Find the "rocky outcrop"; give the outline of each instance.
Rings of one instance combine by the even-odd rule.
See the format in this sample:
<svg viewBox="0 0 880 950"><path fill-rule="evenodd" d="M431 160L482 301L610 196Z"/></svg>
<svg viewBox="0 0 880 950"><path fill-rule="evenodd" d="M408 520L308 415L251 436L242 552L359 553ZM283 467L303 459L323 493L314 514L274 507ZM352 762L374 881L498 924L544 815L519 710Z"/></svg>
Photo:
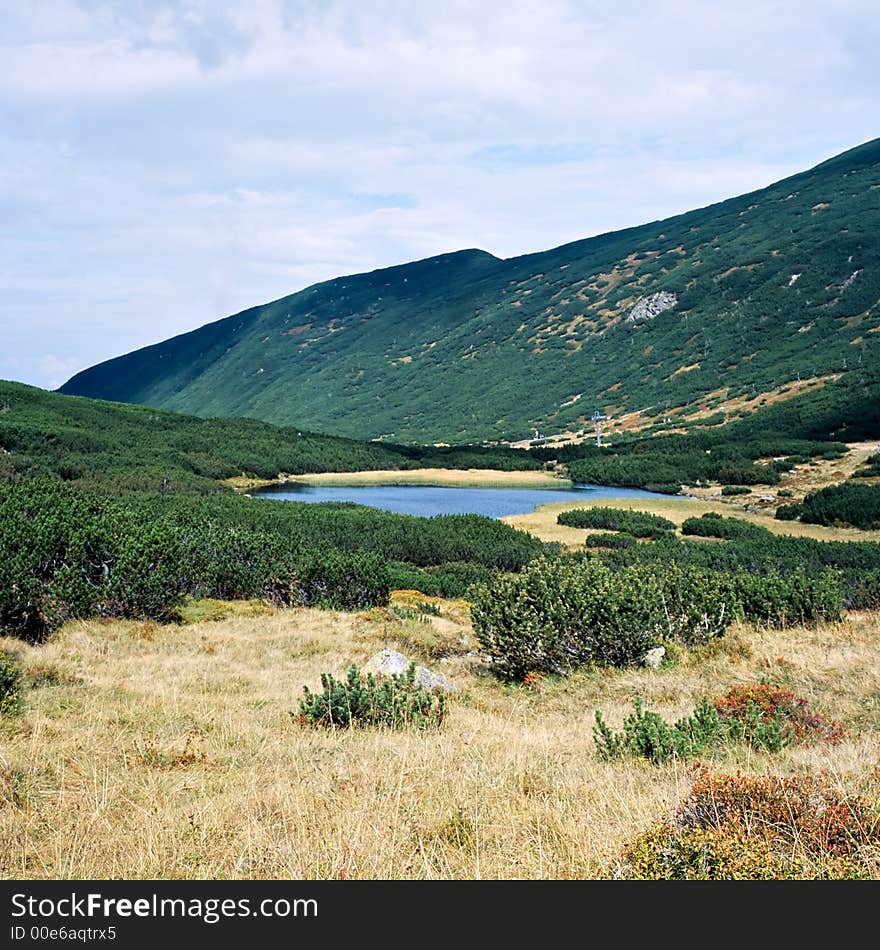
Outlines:
<svg viewBox="0 0 880 950"><path fill-rule="evenodd" d="M678 301L676 294L672 292L660 291L639 299L626 318L627 323L635 324L641 321L652 319L664 312L675 307Z"/></svg>
<svg viewBox="0 0 880 950"><path fill-rule="evenodd" d="M367 671L388 676L394 674L401 675L405 673L413 661L400 652L389 649L385 649L371 657L366 666ZM415 679L426 690L437 690L450 693L459 692L459 687L441 675L417 664Z"/></svg>

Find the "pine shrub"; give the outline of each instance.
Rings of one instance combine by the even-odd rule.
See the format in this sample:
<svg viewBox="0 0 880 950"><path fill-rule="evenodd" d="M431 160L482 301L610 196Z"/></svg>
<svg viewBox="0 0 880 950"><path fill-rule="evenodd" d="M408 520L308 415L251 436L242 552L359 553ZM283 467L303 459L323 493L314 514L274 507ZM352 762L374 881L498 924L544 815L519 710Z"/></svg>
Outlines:
<svg viewBox="0 0 880 950"><path fill-rule="evenodd" d="M0 715L9 715L17 713L21 706L21 670L13 657L4 651L0 651Z"/></svg>
<svg viewBox="0 0 880 950"><path fill-rule="evenodd" d="M504 679L522 680L529 671L565 674L589 662L621 667L640 663L647 651L667 640L691 647L704 644L723 634L735 614L733 594L724 576L671 564L638 565L615 571L594 557L584 560L538 558L518 575L500 575L491 585L474 589L471 613L477 639L490 658L494 671Z"/></svg>
<svg viewBox="0 0 880 950"><path fill-rule="evenodd" d="M338 680L328 673L321 674L322 692L314 693L305 685L296 718L302 724L325 727L351 727L376 726L397 729L410 727L420 729L440 726L446 714L446 700L442 693L435 693L424 688L416 679L416 668L414 663L403 673L379 678L371 673L361 673L354 663L348 669L345 680Z"/></svg>

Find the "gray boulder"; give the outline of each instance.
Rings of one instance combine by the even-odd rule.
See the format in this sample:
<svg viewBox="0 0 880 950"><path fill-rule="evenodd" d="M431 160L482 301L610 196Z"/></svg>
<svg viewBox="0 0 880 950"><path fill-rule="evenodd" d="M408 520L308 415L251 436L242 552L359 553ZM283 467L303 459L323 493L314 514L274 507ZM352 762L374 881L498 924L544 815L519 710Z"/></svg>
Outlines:
<svg viewBox="0 0 880 950"><path fill-rule="evenodd" d="M395 674L405 674L413 661L400 652L389 649L385 649L371 657L365 667L367 671L388 676ZM415 681L428 690L438 690L449 693L460 692L459 687L440 674L432 671L421 665L416 665Z"/></svg>

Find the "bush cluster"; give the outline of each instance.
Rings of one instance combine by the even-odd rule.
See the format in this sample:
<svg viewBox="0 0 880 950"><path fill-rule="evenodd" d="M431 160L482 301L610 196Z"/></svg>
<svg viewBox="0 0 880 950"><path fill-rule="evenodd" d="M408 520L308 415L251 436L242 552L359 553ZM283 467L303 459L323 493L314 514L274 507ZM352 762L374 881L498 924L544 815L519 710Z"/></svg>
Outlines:
<svg viewBox="0 0 880 950"><path fill-rule="evenodd" d="M491 585L475 589L471 611L476 636L500 677L520 680L531 671L565 673L588 662L624 666L640 662L646 651L666 640L693 647L723 634L735 611L723 585L724 578L701 571L686 571L674 565L613 571L595 557L585 560L537 558L518 575L501 575Z"/></svg>
<svg viewBox="0 0 880 950"><path fill-rule="evenodd" d="M329 672L321 675L322 692L314 693L304 686L296 721L312 726L339 727L382 726L389 728L426 728L440 726L446 714L446 701L442 693L435 693L424 688L416 679L416 666L412 663L404 673L378 678L371 673L362 674L353 663L349 668L345 680L336 680Z"/></svg>
<svg viewBox="0 0 880 950"><path fill-rule="evenodd" d="M615 732L607 725L600 710L595 713L594 739L600 756L605 760L625 756L641 757L657 764L673 757L691 758L728 743L745 743L756 749L775 752L792 743L819 738L838 743L843 733L841 726L811 710L807 701L791 692L765 683L733 686L724 696L712 700L706 697L697 702L693 714L671 723L655 712L644 709L641 699L634 700L634 711L625 718L621 732Z"/></svg>
<svg viewBox="0 0 880 950"><path fill-rule="evenodd" d="M0 547L5 552L0 564L0 630L36 642L44 639L65 620L92 616L173 619L186 595L223 598L266 597L282 604L354 609L387 601L388 575L383 560L372 553L339 551L237 526L183 517L149 504L88 494L57 484L22 483L0 487Z"/></svg>
<svg viewBox="0 0 880 950"><path fill-rule="evenodd" d="M354 610L386 602L393 576L396 585L448 596L462 596L473 583L488 581L496 570L517 570L544 549L540 541L499 521L474 515L420 518L351 505L315 505L218 496L128 495L110 496L55 482L31 480L0 486L0 630L37 642L68 619L92 616L173 619L186 596L228 599L262 597L279 604Z"/></svg>
<svg viewBox="0 0 880 950"><path fill-rule="evenodd" d="M575 509L561 512L557 518L557 524L578 528L603 529L607 531L624 532L636 538L658 538L675 529L674 523L662 517L645 512L605 507L595 507L584 509Z"/></svg>
<svg viewBox="0 0 880 950"><path fill-rule="evenodd" d="M566 674L581 665L593 663L621 666L638 664L648 650L666 641L693 648L723 634L732 621L739 619L779 626L839 619L842 601L839 577L830 569L810 576L800 567L785 575L771 572L759 577L741 569L726 572L657 559L621 567L607 562L605 553L582 557L538 558L517 575L502 575L473 591L471 613L476 635L500 677L520 681L530 671Z"/></svg>
<svg viewBox="0 0 880 950"><path fill-rule="evenodd" d="M659 821L629 843L610 875L619 878L650 880L801 879L874 879L880 871L880 809L876 801L844 793L830 775L786 777L715 773L701 766L688 796L670 818Z"/></svg>
<svg viewBox="0 0 880 950"><path fill-rule="evenodd" d="M875 453L866 460L863 467L853 473L853 478L867 478L880 476L880 453Z"/></svg>
<svg viewBox="0 0 880 950"><path fill-rule="evenodd" d="M849 608L868 608L880 598L880 544L873 542L825 542L806 537L753 533L747 528L745 536L732 538L723 544L702 542L697 535L686 535L683 540L668 538L624 550L602 551L600 557L613 568L674 562L684 567L694 566L708 571L729 574L745 573L753 576L740 581L743 590L752 590L750 599L757 608L763 599L783 607L787 601L786 613L793 616L800 610L795 602L804 586L800 578L805 577L813 593L803 612L807 620L834 619L841 606ZM728 533L725 522L694 519L699 531L711 531L714 525ZM835 587L840 591L824 607L814 599L816 590L823 589L830 598ZM791 578L780 588L776 577ZM768 586L766 596L760 590L766 580ZM780 596L789 589L790 595L780 600Z"/></svg>
<svg viewBox="0 0 880 950"><path fill-rule="evenodd" d="M682 534L688 536L712 537L730 540L749 538L754 539L771 537L772 533L762 526L748 522L742 519L724 517L719 514L710 512L704 514L700 517L692 517L685 520L682 525Z"/></svg>
<svg viewBox="0 0 880 950"><path fill-rule="evenodd" d="M834 526L850 526L866 530L880 529L880 485L846 482L838 485L829 486L807 495L800 504L782 506L777 509L776 517L781 520L800 520L806 523Z"/></svg>
<svg viewBox="0 0 880 950"><path fill-rule="evenodd" d="M788 745L793 737L793 729L781 712L767 717L757 704L752 703L743 708L737 716L723 716L709 698L703 698L695 707L693 714L671 723L655 712L644 709L640 699L634 700L634 711L624 719L622 731L615 733L606 723L599 709L595 714L594 737L599 755L605 759L629 756L644 758L656 764L671 758L692 758L708 750L730 742L745 742L754 748L774 752Z"/></svg>

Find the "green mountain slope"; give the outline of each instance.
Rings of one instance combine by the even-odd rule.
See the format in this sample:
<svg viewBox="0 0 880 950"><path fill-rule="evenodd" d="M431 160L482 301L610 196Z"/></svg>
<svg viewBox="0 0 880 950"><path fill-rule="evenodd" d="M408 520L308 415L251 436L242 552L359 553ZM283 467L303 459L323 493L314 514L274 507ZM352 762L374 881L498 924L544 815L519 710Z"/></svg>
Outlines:
<svg viewBox="0 0 880 950"><path fill-rule="evenodd" d="M480 439L524 439L537 427L542 434L580 428L597 407L613 415L654 406L682 406L720 389L723 396L766 391L788 380L846 372L870 358L880 325L880 138L765 189L669 219L505 261L473 249L370 273L335 279L86 370L69 380L61 392L160 406L199 415L241 415L363 438L457 442Z"/></svg>
<svg viewBox="0 0 880 950"><path fill-rule="evenodd" d="M541 463L520 450L459 448L441 449L401 448L322 435L248 419L207 419L149 408L50 393L34 387L0 380L0 483L41 476L77 482L117 492L134 490L182 492L213 492L221 488L217 480L243 474L270 479L281 473L300 474L312 472L399 469L418 467L540 469Z"/></svg>

